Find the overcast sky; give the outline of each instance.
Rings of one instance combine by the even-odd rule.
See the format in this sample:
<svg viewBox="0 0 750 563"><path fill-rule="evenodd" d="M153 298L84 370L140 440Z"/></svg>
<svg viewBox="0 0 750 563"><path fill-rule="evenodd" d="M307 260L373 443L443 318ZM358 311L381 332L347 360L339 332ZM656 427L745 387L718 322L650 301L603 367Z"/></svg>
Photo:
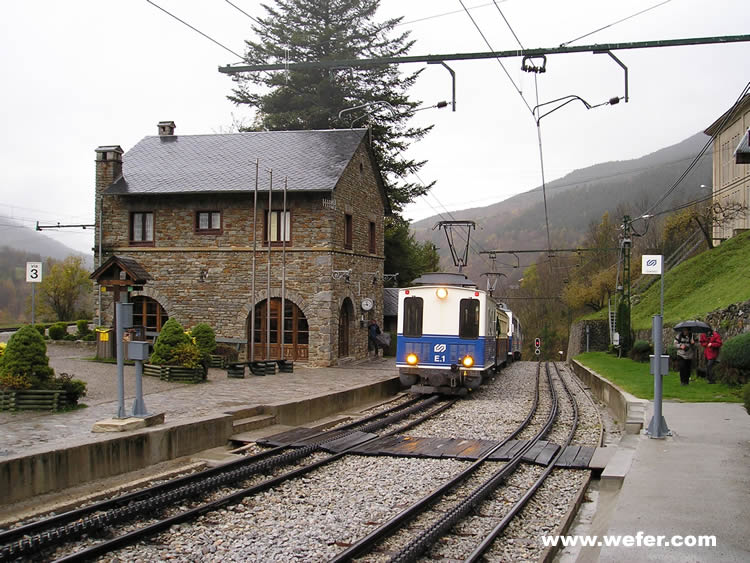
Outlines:
<svg viewBox="0 0 750 563"><path fill-rule="evenodd" d="M94 222L94 150L98 145L119 144L127 151L144 136L155 134L158 120L175 120L178 135L230 132L233 121L251 121L251 113L226 101L233 82L216 67L238 61L236 57L142 0L26 0L5 3L0 26L0 60L2 123L0 130L0 245L7 228L2 220L10 216L32 227L35 222L73 224ZM606 161L632 159L678 142L706 128L732 104L750 78L750 43L668 48L615 52L629 69L630 103L588 110L576 102L541 120L546 175L548 182L578 168ZM409 217L416 220L448 210L489 205L538 186L541 182L536 126L529 110L497 60L450 62L457 75L457 108L420 111L414 122L436 125L430 135L411 150L412 156L430 161L419 175L424 182L438 181L431 194L406 209ZM567 2L520 0L497 1L463 0L494 50L515 49L519 45L499 13L498 6L525 48L557 46L657 4L660 0L617 2L600 0ZM750 11L745 0L675 0L573 43L577 45L741 34L750 32ZM381 0L382 18L402 15L416 42L412 55L485 51L489 49L458 0ZM538 76L539 103L574 93L593 105L624 93L623 72L609 56L583 53L548 56L547 72ZM252 36L250 20L224 0L154 0L160 5L239 54L243 52L243 40ZM404 72L426 67L411 96L427 105L451 98L450 74L439 65L404 65ZM520 71L520 59L502 59L507 71L531 107L537 104L533 75ZM89 251L94 241L91 231L69 230L46 233L78 250ZM259 1L232 0L252 16L264 15ZM550 224L554 224L554 207L550 208Z"/></svg>

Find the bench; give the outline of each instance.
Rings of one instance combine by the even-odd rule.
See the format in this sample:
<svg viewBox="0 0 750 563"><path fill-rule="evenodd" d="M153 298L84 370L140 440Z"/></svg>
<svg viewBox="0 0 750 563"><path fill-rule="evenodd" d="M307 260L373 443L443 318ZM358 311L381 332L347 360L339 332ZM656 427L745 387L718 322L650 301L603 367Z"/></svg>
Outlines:
<svg viewBox="0 0 750 563"><path fill-rule="evenodd" d="M293 361L283 360L277 360L276 362L278 366L279 373L293 373Z"/></svg>

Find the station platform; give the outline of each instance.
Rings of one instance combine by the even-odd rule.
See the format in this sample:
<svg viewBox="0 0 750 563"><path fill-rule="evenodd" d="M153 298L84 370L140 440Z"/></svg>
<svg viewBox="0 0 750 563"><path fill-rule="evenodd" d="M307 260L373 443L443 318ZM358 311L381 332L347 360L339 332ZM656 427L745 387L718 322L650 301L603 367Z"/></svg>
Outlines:
<svg viewBox="0 0 750 563"><path fill-rule="evenodd" d="M392 395L400 390L394 359L381 357L347 362L340 367L311 368L295 363L293 372L264 376L247 375L244 379L227 378L226 370L210 368L207 382L198 384L168 382L152 377L143 377L144 401L149 413L164 414L164 424L121 432L91 432L96 423L117 416L117 365L90 361L95 349L83 344L48 344L48 356L56 374L67 373L88 383L88 394L79 401L87 406L74 411L58 413L26 411L0 413L0 505L103 478L138 470L168 460L225 445L231 436L244 430L275 424L294 426L323 418L339 411L372 403ZM125 366L125 411L132 413L135 389L135 367Z"/></svg>
<svg viewBox="0 0 750 563"><path fill-rule="evenodd" d="M645 561L676 562L750 562L750 417L741 404L719 403L688 403L664 402L662 412L673 435L664 439L651 439L644 435L626 435L619 449L629 461L622 469L625 473L620 490L607 489L601 480L596 512L569 531L569 535L597 535L599 541L604 536L633 536L634 546L598 546L581 549L577 552L563 551L556 560L564 562L641 562ZM674 536L682 536L678 543L693 542L687 536L716 536L716 547L676 545L671 541ZM661 536L672 545L659 547L655 545L647 546L643 540L637 545L639 535ZM645 417L646 424L651 420L653 403L649 403Z"/></svg>

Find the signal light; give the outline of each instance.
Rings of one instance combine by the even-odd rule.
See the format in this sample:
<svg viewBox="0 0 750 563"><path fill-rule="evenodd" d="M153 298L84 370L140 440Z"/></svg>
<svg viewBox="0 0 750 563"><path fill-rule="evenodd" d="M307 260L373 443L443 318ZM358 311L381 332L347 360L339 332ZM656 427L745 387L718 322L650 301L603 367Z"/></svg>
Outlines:
<svg viewBox="0 0 750 563"><path fill-rule="evenodd" d="M462 363L462 364L465 368L469 368L473 366L474 364L474 359L470 356L468 355L463 358Z"/></svg>
<svg viewBox="0 0 750 563"><path fill-rule="evenodd" d="M409 365L413 366L417 364L418 362L418 358L416 354L412 353L411 353L406 356L406 363Z"/></svg>
<svg viewBox="0 0 750 563"><path fill-rule="evenodd" d="M540 338L536 338L535 341L535 346L536 348L540 348L541 346L541 340Z"/></svg>

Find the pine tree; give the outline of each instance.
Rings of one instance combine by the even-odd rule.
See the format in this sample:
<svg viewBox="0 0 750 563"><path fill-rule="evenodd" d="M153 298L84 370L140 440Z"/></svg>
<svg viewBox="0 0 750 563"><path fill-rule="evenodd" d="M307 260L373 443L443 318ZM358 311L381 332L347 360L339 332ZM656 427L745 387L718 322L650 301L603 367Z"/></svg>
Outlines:
<svg viewBox="0 0 750 563"><path fill-rule="evenodd" d="M411 113L421 102L408 100L407 92L417 79L420 71L402 77L396 64L363 68L297 69L272 73L250 73L234 77L237 85L229 99L239 105L249 105L257 110L254 125L247 130L306 130L350 127L354 120L360 127L369 116L372 135L372 149L384 179L391 210L396 213L431 187L408 181L405 177L421 168L425 162L405 158L404 153L410 144L424 137L431 128L414 128L407 125ZM381 0L275 0L275 6L264 5L267 15L256 20L260 23L252 27L259 41L247 41L247 62L253 64L273 63L286 61L337 60L405 55L413 44L408 32L393 34L400 17L379 23L373 19ZM385 104L378 104L338 117L340 111L373 102L388 102L395 112Z"/></svg>

